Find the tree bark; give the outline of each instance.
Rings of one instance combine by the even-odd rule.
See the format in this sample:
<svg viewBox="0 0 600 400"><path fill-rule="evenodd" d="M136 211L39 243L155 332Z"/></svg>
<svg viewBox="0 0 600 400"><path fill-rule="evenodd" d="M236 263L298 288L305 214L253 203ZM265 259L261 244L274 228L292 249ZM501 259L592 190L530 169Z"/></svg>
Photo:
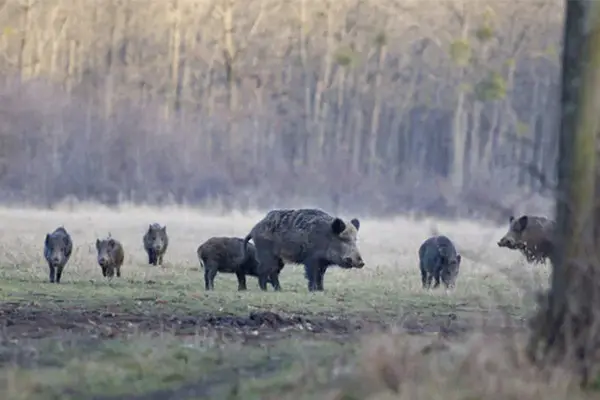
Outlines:
<svg viewBox="0 0 600 400"><path fill-rule="evenodd" d="M582 377L582 384L587 385L589 381L598 371L600 343L600 277L594 235L594 222L599 216L595 195L597 134L600 111L600 93L597 89L600 84L600 8L596 1L589 0L571 0L566 2L566 19L564 31L563 69L562 76L560 143L557 167L558 181L556 216L557 227L556 248L552 258L553 267L550 290L539 298L541 308L531 322L532 334L528 349L530 358L535 362L560 363L574 368Z"/></svg>

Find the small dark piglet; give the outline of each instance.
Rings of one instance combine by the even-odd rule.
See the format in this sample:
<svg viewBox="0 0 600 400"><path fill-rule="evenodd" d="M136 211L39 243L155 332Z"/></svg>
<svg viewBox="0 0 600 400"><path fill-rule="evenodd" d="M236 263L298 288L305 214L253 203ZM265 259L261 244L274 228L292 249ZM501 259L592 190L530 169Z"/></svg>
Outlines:
<svg viewBox="0 0 600 400"><path fill-rule="evenodd" d="M436 288L440 285L440 278L447 288L451 288L455 287L457 277L458 277L461 260L461 255L457 253L455 246L449 238L443 235L431 237L424 241L420 247L418 252L420 263L420 269L423 288L430 288L433 279L435 279L435 283L433 287Z"/></svg>
<svg viewBox="0 0 600 400"><path fill-rule="evenodd" d="M200 245L197 250L197 255L201 266L204 270L205 282L205 290L214 290L214 282L217 272L226 273L235 273L238 281L238 290L241 291L247 290L246 283L246 275L258 277L258 264L255 247L250 242L245 250L244 245L244 239L235 237L212 237ZM278 284L278 276L274 279L270 276L268 280L273 285ZM274 273L278 275L282 267Z"/></svg>
<svg viewBox="0 0 600 400"><path fill-rule="evenodd" d="M49 267L49 279L51 283L60 283L63 270L71 255L73 246L72 240L65 228L61 226L52 232L47 234L45 238L44 251L44 255Z"/></svg>
<svg viewBox="0 0 600 400"><path fill-rule="evenodd" d="M122 244L110 236L104 240L96 239L97 261L101 268L104 277L113 277L116 270L116 276L121 277L121 269L124 259L124 250Z"/></svg>
<svg viewBox="0 0 600 400"><path fill-rule="evenodd" d="M148 263L151 265L162 265L163 257L167 250L169 242L169 239L166 230L166 226L161 227L158 223L154 223L149 225L148 229L143 237L143 242L144 248L148 256Z"/></svg>

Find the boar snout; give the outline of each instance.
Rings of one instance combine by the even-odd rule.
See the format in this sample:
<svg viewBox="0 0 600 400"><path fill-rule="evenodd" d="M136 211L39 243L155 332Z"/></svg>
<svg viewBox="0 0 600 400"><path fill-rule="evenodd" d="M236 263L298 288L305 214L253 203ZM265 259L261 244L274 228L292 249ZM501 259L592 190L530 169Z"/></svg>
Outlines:
<svg viewBox="0 0 600 400"><path fill-rule="evenodd" d="M359 269L363 268L365 264L361 256L357 256L356 258L347 257L343 259L345 269L346 268L355 268Z"/></svg>
<svg viewBox="0 0 600 400"><path fill-rule="evenodd" d="M506 247L512 249L513 249L517 246L516 245L515 241L510 238L504 237L497 242L497 245L500 247Z"/></svg>

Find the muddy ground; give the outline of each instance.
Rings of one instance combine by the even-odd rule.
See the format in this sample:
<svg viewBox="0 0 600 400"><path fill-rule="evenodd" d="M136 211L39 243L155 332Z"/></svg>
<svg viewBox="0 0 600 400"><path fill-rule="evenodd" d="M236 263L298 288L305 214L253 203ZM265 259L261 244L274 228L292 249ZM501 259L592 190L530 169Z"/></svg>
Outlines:
<svg viewBox="0 0 600 400"><path fill-rule="evenodd" d="M524 321L496 313L482 317L466 311L443 313L420 311L408 311L394 320L387 318L383 320L376 314L339 316L323 314L297 315L269 312L253 312L246 315L210 314L194 315L174 314L168 311L152 310L133 311L116 305L98 309L90 309L73 307L60 309L46 309L22 303L5 303L0 306L0 318L3 339L36 339L77 335L84 335L91 338L114 338L149 332L166 332L176 335L208 335L245 341L267 340L299 335L315 335L345 338L362 333L391 328L403 330L413 334L439 333L445 336L460 336L475 329L487 331L491 333L524 328Z"/></svg>
<svg viewBox="0 0 600 400"><path fill-rule="evenodd" d="M105 340L134 338L140 334L159 335L164 332L181 337L197 335L214 338L218 341L241 343L252 347L275 343L287 339L315 339L346 344L364 333L392 329L417 335L429 334L440 335L449 340L458 339L475 330L504 334L525 329L525 321L521 318L511 317L497 312L484 314L480 311L460 309L445 312L429 310L407 310L396 317L376 313L347 315L319 314L304 315L269 312L254 312L243 315L230 315L225 313L185 314L153 302L137 307L114 305L92 308L41 303L33 302L6 302L0 305L0 366L12 365L27 369L43 367L62 367L62 361L49 356L41 357L35 344L48 339L77 346L80 351L92 350ZM272 360L258 360L255 364L215 371L167 389L151 390L146 393L121 395L87 393L85 387L64 385L56 388L53 398L88 398L97 400L136 399L140 400L217 398L221 395L210 392L222 388L236 389L236 382L257 377L272 379L286 369L285 359L276 358ZM49 393L44 388L43 395L47 397Z"/></svg>

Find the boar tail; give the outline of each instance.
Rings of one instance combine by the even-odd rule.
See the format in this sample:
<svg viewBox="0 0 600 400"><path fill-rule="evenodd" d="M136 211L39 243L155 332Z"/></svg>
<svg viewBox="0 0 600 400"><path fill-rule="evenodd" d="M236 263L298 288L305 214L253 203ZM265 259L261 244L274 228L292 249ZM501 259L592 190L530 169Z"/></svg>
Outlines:
<svg viewBox="0 0 600 400"><path fill-rule="evenodd" d="M252 238L252 232L251 232L244 238L243 247L244 255L243 259L245 263L249 258L248 244L249 242Z"/></svg>

